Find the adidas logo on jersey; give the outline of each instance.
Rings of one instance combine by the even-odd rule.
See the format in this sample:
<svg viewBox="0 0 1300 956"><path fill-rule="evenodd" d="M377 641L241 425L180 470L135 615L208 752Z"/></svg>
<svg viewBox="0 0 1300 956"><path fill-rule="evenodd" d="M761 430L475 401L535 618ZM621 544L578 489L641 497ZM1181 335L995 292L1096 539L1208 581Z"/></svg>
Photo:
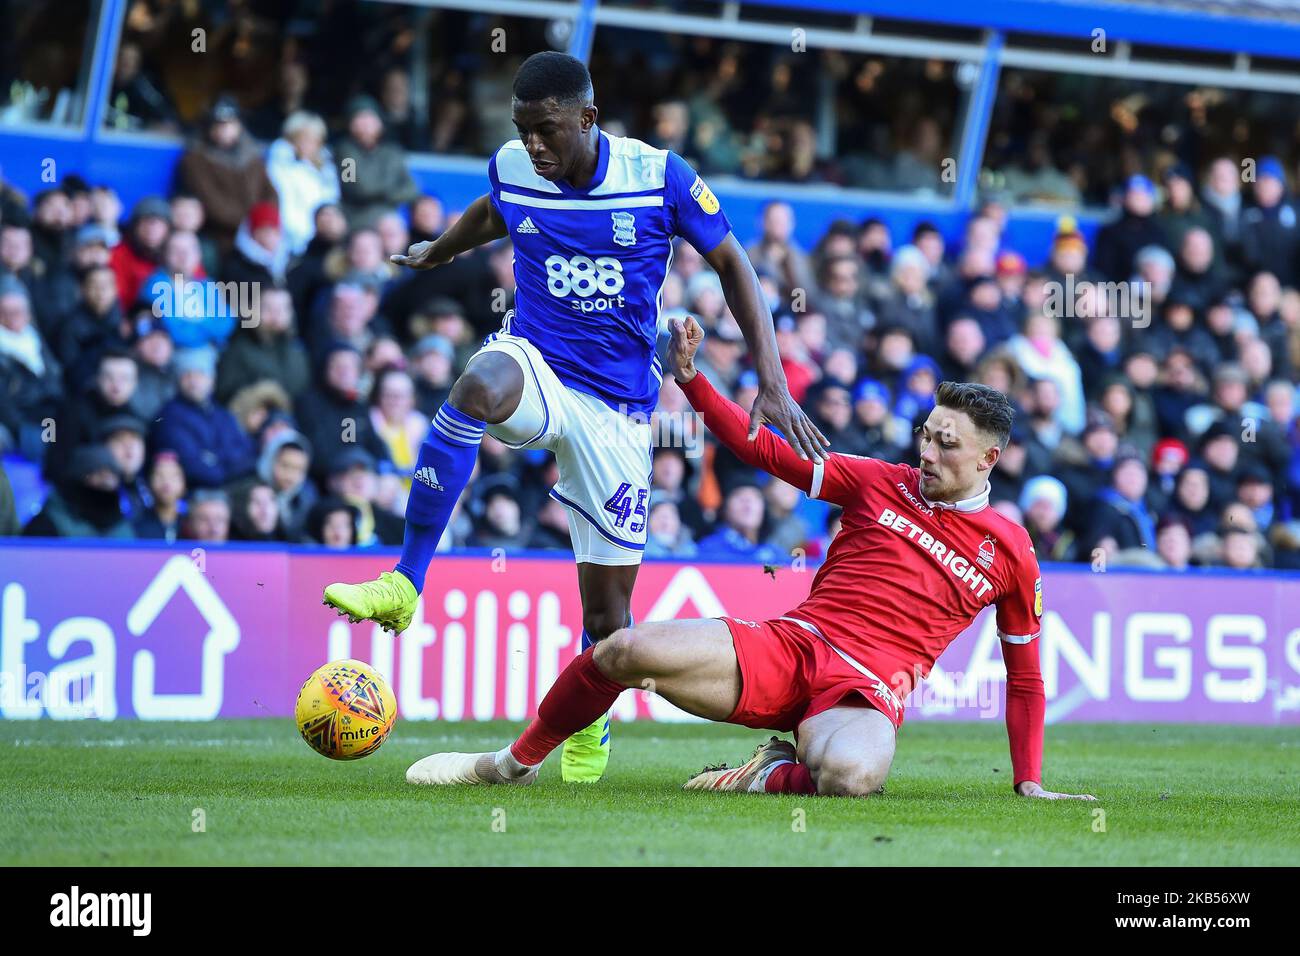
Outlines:
<svg viewBox="0 0 1300 956"><path fill-rule="evenodd" d="M438 480L435 470L431 467L424 467L417 470L413 475L413 480L418 481L437 491L441 492L445 490Z"/></svg>
<svg viewBox="0 0 1300 956"><path fill-rule="evenodd" d="M533 224L530 217L526 217L517 227L517 233L526 234L539 234L540 230Z"/></svg>

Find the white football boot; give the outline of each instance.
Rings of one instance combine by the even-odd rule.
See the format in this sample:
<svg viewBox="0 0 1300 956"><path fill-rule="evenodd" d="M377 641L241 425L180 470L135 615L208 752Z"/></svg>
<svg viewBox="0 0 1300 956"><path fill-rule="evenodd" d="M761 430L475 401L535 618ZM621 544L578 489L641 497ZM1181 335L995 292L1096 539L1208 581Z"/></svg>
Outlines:
<svg viewBox="0 0 1300 956"><path fill-rule="evenodd" d="M453 785L531 785L536 781L539 767L532 767L518 777L506 776L497 766L495 752L482 753L436 753L421 759L409 767L406 773L406 781L411 784L440 786Z"/></svg>
<svg viewBox="0 0 1300 956"><path fill-rule="evenodd" d="M708 767L691 777L684 785L685 790L713 790L746 792L764 770L779 762L795 762L797 758L795 744L774 736L769 741L759 745L749 760L737 768L730 768L725 764Z"/></svg>

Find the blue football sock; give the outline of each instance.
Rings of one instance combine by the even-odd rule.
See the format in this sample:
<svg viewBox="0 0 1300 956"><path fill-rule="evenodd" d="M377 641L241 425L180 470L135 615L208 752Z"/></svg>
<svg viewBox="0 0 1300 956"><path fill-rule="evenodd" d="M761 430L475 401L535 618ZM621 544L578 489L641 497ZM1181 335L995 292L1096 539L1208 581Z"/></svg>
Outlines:
<svg viewBox="0 0 1300 956"><path fill-rule="evenodd" d="M421 591L431 561L454 506L469 479L485 429L485 422L469 416L445 402L436 415L418 456L405 514L406 520L402 556L395 569L411 580L417 591Z"/></svg>

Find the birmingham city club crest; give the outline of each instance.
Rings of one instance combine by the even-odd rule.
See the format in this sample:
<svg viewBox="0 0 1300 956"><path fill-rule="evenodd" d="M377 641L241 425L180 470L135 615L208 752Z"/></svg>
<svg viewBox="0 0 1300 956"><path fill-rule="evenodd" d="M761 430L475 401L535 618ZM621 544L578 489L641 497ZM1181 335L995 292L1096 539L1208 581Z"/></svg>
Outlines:
<svg viewBox="0 0 1300 956"><path fill-rule="evenodd" d="M635 218L633 214L622 211L611 212L614 242L622 246L632 246L636 244L635 223Z"/></svg>

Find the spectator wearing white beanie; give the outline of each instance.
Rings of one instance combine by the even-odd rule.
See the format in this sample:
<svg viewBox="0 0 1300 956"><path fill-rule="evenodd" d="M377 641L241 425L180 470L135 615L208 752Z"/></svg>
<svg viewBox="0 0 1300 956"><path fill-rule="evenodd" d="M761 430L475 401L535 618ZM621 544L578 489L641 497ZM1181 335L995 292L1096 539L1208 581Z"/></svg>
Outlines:
<svg viewBox="0 0 1300 956"><path fill-rule="evenodd" d="M1071 561L1077 559L1075 538L1073 533L1063 527L1062 522L1067 510L1068 494L1065 485L1058 479L1049 475L1040 475L1027 481L1022 490L1018 503L1039 560Z"/></svg>

